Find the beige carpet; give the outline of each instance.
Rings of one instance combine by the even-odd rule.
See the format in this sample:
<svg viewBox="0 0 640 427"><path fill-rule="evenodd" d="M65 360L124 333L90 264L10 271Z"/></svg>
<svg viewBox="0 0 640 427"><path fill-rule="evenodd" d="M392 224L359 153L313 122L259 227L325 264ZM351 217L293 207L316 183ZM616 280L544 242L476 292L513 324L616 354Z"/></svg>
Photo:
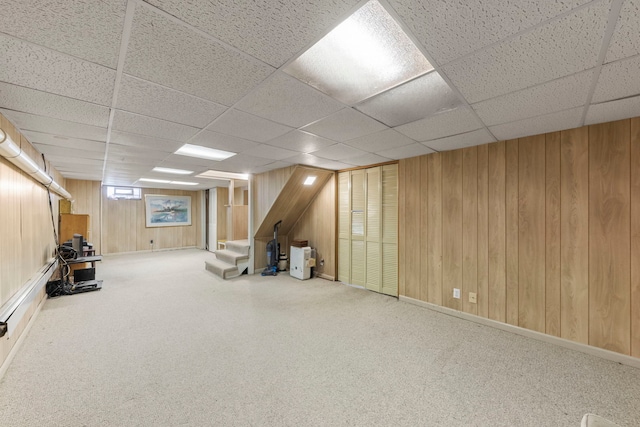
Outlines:
<svg viewBox="0 0 640 427"><path fill-rule="evenodd" d="M108 257L97 266L98 278L104 279L103 291L48 300L0 385L0 426L147 426L152 425L237 426L579 426L584 413L596 413L625 427L640 424L640 370L416 307L382 295L320 279L299 281L282 274L276 277L244 276L225 282L204 270L204 260L213 256L203 251L186 250Z"/></svg>

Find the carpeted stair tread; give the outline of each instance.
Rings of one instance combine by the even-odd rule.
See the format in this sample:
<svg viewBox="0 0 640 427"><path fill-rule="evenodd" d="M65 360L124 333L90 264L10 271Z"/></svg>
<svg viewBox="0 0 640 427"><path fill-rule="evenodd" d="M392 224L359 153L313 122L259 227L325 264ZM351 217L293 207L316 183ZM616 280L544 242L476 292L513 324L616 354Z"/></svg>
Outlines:
<svg viewBox="0 0 640 427"><path fill-rule="evenodd" d="M205 261L205 269L219 276L224 279L234 277L238 275L238 267L234 264L230 264L226 262L219 259L214 259Z"/></svg>
<svg viewBox="0 0 640 427"><path fill-rule="evenodd" d="M231 250L225 249L227 250L219 250L214 253L217 259L221 260L230 264L236 265L238 261L245 260L249 258L248 254L239 253Z"/></svg>
<svg viewBox="0 0 640 427"><path fill-rule="evenodd" d="M249 240L245 239L245 240L226 241L226 250L243 254L249 256L250 245Z"/></svg>

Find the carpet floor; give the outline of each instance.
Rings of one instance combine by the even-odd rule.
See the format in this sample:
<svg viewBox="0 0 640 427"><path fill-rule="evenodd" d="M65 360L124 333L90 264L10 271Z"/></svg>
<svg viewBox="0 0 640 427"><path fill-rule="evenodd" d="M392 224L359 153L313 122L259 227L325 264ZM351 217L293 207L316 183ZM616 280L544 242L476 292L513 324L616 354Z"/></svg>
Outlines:
<svg viewBox="0 0 640 427"><path fill-rule="evenodd" d="M102 291L48 299L0 384L0 425L7 426L387 426L579 426L583 414L593 412L623 426L640 426L640 370L414 306L383 295L321 279L300 281L283 274L276 277L242 276L225 282L204 270L204 260L214 257L205 251L193 249L106 257L97 267L97 277L104 280Z"/></svg>

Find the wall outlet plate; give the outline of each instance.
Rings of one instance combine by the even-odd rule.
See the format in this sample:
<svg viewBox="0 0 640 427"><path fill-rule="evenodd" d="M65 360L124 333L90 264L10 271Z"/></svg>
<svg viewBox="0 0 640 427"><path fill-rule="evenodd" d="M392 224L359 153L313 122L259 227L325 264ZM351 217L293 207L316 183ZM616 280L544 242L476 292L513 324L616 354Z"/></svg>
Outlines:
<svg viewBox="0 0 640 427"><path fill-rule="evenodd" d="M460 289L456 288L454 288L453 291L453 297L457 299L460 299Z"/></svg>
<svg viewBox="0 0 640 427"><path fill-rule="evenodd" d="M472 303L477 303L477 293L471 292L469 292L469 302Z"/></svg>

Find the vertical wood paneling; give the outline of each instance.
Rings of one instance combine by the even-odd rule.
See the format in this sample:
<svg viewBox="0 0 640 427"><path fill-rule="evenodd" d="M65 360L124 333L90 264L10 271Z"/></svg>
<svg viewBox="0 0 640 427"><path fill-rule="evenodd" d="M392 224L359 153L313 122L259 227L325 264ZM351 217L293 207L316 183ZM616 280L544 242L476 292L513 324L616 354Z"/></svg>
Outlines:
<svg viewBox="0 0 640 427"><path fill-rule="evenodd" d="M453 297L453 288L462 289L462 249L463 245L462 228L462 150L442 152L442 179L443 233L448 237L443 240L443 300L444 306L458 310L462 309L461 300Z"/></svg>
<svg viewBox="0 0 640 427"><path fill-rule="evenodd" d="M65 183L65 187L70 194L72 194L74 200L72 208L74 214L87 214L90 218L90 226L89 235L86 237L87 241L92 243L97 254L101 254L101 185L99 181L72 180L68 179Z"/></svg>
<svg viewBox="0 0 640 427"><path fill-rule="evenodd" d="M630 354L630 156L630 121L622 121L589 126L589 344L625 354Z"/></svg>
<svg viewBox="0 0 640 427"><path fill-rule="evenodd" d="M518 185L519 177L518 173L519 151L519 145L518 140L511 140L506 142L506 174L505 181L506 215L505 219L506 225L506 322L513 325L518 325L519 293L519 287L518 282L519 278L518 267L519 258L518 253L519 248L518 239Z"/></svg>
<svg viewBox="0 0 640 427"><path fill-rule="evenodd" d="M518 322L519 326L540 332L545 332L546 323L545 314L545 217L545 182L546 174L545 170L546 150L545 135L530 137L519 139L519 171L518 246L519 250L518 275L519 294L518 301Z"/></svg>
<svg viewBox="0 0 640 427"><path fill-rule="evenodd" d="M631 302L630 306L631 318L631 355L635 357L640 357L640 118L635 118L630 120L631 150L631 261Z"/></svg>
<svg viewBox="0 0 640 427"><path fill-rule="evenodd" d="M589 298L588 294L589 272L588 260L589 238L588 230L589 224L589 198L589 151L588 128L584 127L561 132L561 337L583 343L588 343L589 317Z"/></svg>
<svg viewBox="0 0 640 427"><path fill-rule="evenodd" d="M429 156L420 156L420 192L419 196L420 208L420 236L428 236L429 221L429 200L428 193L429 183L428 162ZM422 278L420 288L420 295L419 299L423 301L429 301L429 288L428 284L429 270L429 264L427 261L429 258L429 247L430 243L427 238L420 238L420 277Z"/></svg>
<svg viewBox="0 0 640 427"><path fill-rule="evenodd" d="M548 335L560 336L560 303L561 299L560 286L561 269L560 264L561 255L560 246L561 221L560 216L560 152L561 132L547 133L545 142L546 148L545 171L546 196L545 205L545 242L546 246L545 261L545 330Z"/></svg>
<svg viewBox="0 0 640 427"><path fill-rule="evenodd" d="M404 255L406 259L405 286L406 296L417 299L420 297L420 220L420 205L419 201L420 187L420 161L419 157L406 159L405 184L406 188L405 193L405 214L406 218L405 225L405 251Z"/></svg>
<svg viewBox="0 0 640 427"><path fill-rule="evenodd" d="M463 311L473 314L478 314L477 303L469 302L469 293L477 293L478 283L478 152L477 147L470 147L462 150L463 159L463 186L462 190L463 214L462 230L463 234L463 267L462 302Z"/></svg>
<svg viewBox="0 0 640 427"><path fill-rule="evenodd" d="M427 218L428 226L426 238L428 243L426 260L428 273L427 277L428 297L428 302L439 305L443 305L442 282L442 156L439 152L427 156L427 181L428 188L427 192L428 206ZM403 223L403 217L400 217L399 223Z"/></svg>
<svg viewBox="0 0 640 427"><path fill-rule="evenodd" d="M399 295L407 296L406 289L406 281L405 277L407 269L405 252L406 254L406 229L405 225L406 213L406 195L407 187L405 178L407 161L406 159L400 159L398 166L398 248L398 289Z"/></svg>
<svg viewBox="0 0 640 427"><path fill-rule="evenodd" d="M506 227L505 168L505 142L502 141L488 145L488 163L489 167L488 180L488 203L489 217L488 222L489 226L488 235L489 275L488 306L488 317L494 320L506 322Z"/></svg>
<svg viewBox="0 0 640 427"><path fill-rule="evenodd" d="M477 273L478 277L477 290L477 314L484 318L488 317L488 298L489 280L488 237L489 225L488 202L488 144L478 146L478 225L478 268Z"/></svg>

